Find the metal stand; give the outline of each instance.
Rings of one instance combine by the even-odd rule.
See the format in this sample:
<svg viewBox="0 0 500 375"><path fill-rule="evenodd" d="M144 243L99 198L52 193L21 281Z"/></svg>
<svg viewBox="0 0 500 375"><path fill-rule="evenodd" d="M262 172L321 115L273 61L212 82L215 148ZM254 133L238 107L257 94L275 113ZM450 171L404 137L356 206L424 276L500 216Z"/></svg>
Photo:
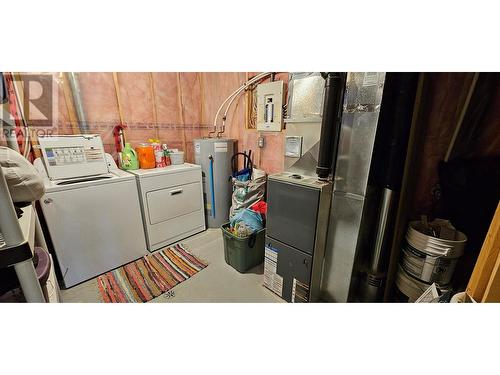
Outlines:
<svg viewBox="0 0 500 375"><path fill-rule="evenodd" d="M4 175L0 166L0 231L4 237L5 245L0 250L0 267L14 266L15 271L19 280L22 290L27 302L46 302L32 262L33 251L26 251L26 247L29 246L19 224Z"/></svg>

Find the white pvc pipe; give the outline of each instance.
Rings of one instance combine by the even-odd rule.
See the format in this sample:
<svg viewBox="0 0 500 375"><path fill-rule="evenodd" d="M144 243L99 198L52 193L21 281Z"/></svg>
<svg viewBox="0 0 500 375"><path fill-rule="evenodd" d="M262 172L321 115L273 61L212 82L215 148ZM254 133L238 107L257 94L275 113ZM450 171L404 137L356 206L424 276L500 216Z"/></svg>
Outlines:
<svg viewBox="0 0 500 375"><path fill-rule="evenodd" d="M262 73L252 78L248 81L242 86L240 88L234 96L233 96L231 100L227 106L223 116L222 130L221 132L222 134L225 130L225 124L229 110L234 101L237 99L242 92L246 91L249 86L266 77L267 76L272 74L272 72L265 72L267 73Z"/></svg>
<svg viewBox="0 0 500 375"><path fill-rule="evenodd" d="M221 111L224 106L232 97L238 93L241 88L242 87L240 87L230 95L225 100L218 109L215 116L213 125L213 129L209 134L216 133L217 131L217 120Z"/></svg>
<svg viewBox="0 0 500 375"><path fill-rule="evenodd" d="M218 134L224 133L225 129L225 124L229 110L229 109L233 103L236 99L237 98L239 98L239 94L243 92L248 86L249 85L245 85L241 90L238 90L237 94L234 95L228 104L222 118L223 122L222 123L222 129Z"/></svg>
<svg viewBox="0 0 500 375"><path fill-rule="evenodd" d="M252 78L245 83L236 90L230 95L226 99L221 105L218 110L214 119L213 131L209 132L209 135L217 132L217 121L221 111L227 102L231 100L231 102L226 109L225 116L226 116L229 108L238 94L245 90L248 86L262 79L268 75L272 74L272 72L264 72L266 73L261 73Z"/></svg>
<svg viewBox="0 0 500 375"><path fill-rule="evenodd" d="M220 134L224 133L225 129L225 123L229 109L233 103L236 98L238 98L240 93L244 91L244 89L248 86L244 86L244 88L241 88L234 93L232 95L231 99L228 104L222 118L222 126L220 131L216 133L218 138L220 135Z"/></svg>

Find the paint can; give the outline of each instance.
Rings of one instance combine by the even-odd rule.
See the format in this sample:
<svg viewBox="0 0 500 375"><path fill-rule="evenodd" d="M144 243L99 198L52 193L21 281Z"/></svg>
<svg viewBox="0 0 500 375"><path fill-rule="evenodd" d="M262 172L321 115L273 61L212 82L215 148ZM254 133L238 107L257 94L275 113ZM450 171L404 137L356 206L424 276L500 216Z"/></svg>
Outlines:
<svg viewBox="0 0 500 375"><path fill-rule="evenodd" d="M432 283L429 284L421 281L408 274L399 264L395 279L395 284L399 293L398 301L403 302L408 302L412 303L416 301L429 287ZM451 289L448 285L442 285L436 284L442 293L445 293Z"/></svg>
<svg viewBox="0 0 500 375"><path fill-rule="evenodd" d="M406 236L406 241L403 247L400 263L401 268L410 275L425 283L431 284L434 282L441 285L445 285L449 284L453 275L458 260L463 254L467 238L464 234L458 231L447 220L437 219L427 226L432 229L433 235L427 234L428 230L422 227L422 223L419 221L410 222ZM440 235L444 238L436 237Z"/></svg>

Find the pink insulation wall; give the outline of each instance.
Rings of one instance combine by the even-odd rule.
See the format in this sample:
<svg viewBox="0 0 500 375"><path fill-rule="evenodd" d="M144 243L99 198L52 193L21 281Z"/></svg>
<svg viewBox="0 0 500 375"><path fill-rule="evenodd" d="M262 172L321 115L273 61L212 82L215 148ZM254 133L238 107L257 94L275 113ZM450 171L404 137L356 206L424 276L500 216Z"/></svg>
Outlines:
<svg viewBox="0 0 500 375"><path fill-rule="evenodd" d="M186 150L186 160L192 162L194 158L192 140L196 138L206 136L212 128L214 117L219 106L227 97L254 73L222 72L198 73L194 72L138 73L117 73L123 118L127 128L125 132L126 140L134 146L150 138L158 138L172 148L183 149L185 140ZM87 121L91 131L101 135L107 151L114 154L113 127L119 123L119 113L112 72L103 73L78 73L82 99ZM284 138L283 133L260 133L265 139L265 148L259 149L257 145L258 131L245 128L245 96L243 95L233 105L227 117L225 136L238 139L239 151L252 149L255 157L253 162L268 173L283 171ZM57 126L59 134L72 134L72 129L64 94L62 81L57 73L53 73L58 89L58 117ZM276 76L277 80L287 80L288 73L281 73Z"/></svg>

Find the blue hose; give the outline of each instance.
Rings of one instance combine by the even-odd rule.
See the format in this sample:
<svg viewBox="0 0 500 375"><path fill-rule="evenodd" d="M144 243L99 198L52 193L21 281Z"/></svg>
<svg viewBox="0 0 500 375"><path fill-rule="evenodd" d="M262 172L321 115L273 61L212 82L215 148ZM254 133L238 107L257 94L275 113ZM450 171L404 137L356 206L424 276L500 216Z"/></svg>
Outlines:
<svg viewBox="0 0 500 375"><path fill-rule="evenodd" d="M209 175L210 180L211 196L211 213L213 218L215 218L215 196L213 168L213 165L214 161L212 156L210 155L209 160L210 158Z"/></svg>

